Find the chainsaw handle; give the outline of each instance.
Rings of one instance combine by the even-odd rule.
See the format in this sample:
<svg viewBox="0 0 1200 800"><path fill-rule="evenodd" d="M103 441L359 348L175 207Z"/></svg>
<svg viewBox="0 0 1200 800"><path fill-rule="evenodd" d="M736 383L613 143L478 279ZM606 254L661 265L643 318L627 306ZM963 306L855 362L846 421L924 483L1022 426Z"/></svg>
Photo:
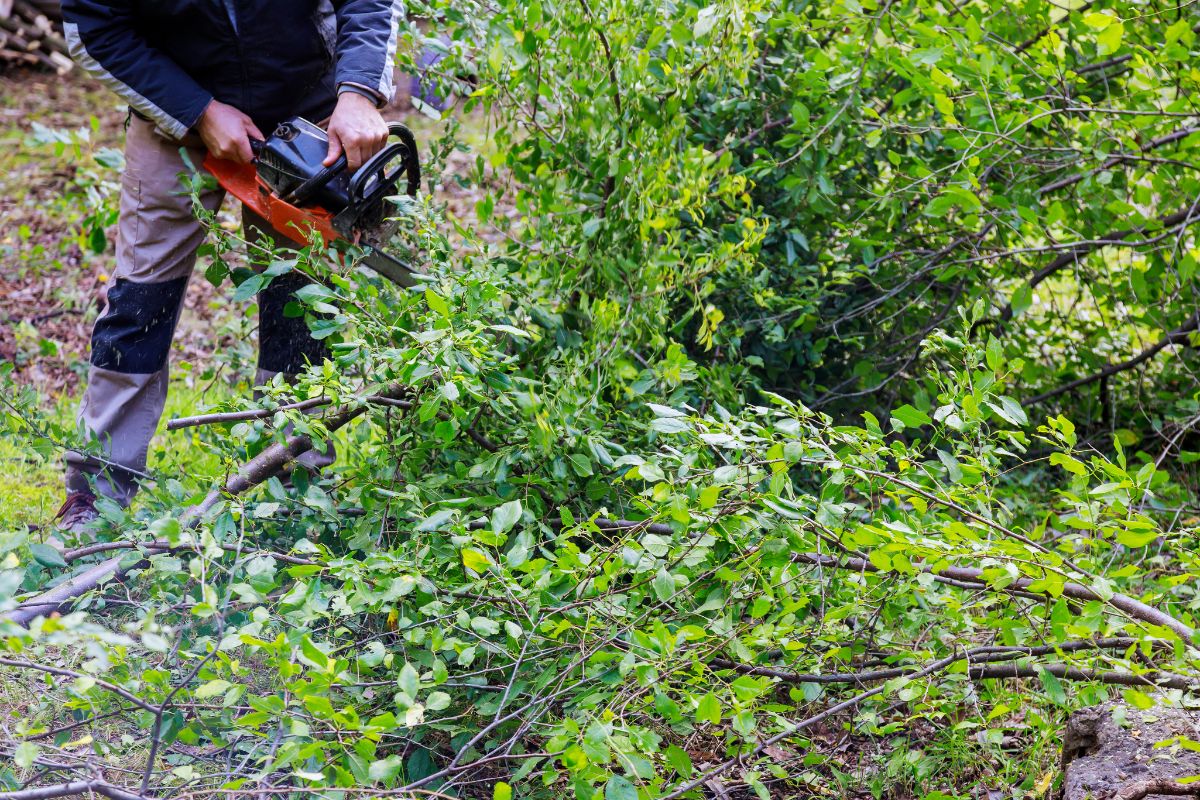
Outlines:
<svg viewBox="0 0 1200 800"><path fill-rule="evenodd" d="M319 191L323 188L334 178L346 170L348 164L346 155L344 153L331 165L326 167L303 183L287 196L283 198L285 202L297 206L303 206Z"/></svg>
<svg viewBox="0 0 1200 800"><path fill-rule="evenodd" d="M409 196L415 196L420 185L420 169L417 153L415 138L410 130L402 124L394 122L388 125L389 137L397 137L400 141L386 146L361 166L353 175L350 182L350 196L356 200L364 200L369 190L372 195L379 193L380 186L395 187L401 173L407 173L407 183L405 191ZM387 165L398 156L402 157L400 166L390 172L386 171ZM370 188L367 182L376 177L381 182Z"/></svg>

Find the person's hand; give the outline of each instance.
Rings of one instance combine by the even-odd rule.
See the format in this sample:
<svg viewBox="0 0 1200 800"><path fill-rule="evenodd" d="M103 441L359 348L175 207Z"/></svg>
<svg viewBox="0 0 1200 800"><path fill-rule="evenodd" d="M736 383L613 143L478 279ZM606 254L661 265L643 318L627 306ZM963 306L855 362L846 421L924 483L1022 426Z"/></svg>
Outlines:
<svg viewBox="0 0 1200 800"><path fill-rule="evenodd" d="M218 158L225 159L241 163L250 163L254 158L250 143L250 137L260 140L266 139L249 117L233 106L221 102L213 99L202 115L197 125L198 132L209 152Z"/></svg>
<svg viewBox="0 0 1200 800"><path fill-rule="evenodd" d="M341 94L328 126L329 150L324 162L325 167L332 165L342 153L346 155L349 169L354 170L384 147L389 135L387 126L373 102L362 95L348 91Z"/></svg>

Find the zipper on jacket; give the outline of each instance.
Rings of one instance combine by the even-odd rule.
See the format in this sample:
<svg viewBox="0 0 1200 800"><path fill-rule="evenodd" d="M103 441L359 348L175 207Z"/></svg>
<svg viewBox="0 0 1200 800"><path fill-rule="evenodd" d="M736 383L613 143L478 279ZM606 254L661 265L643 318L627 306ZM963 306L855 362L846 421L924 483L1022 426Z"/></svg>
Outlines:
<svg viewBox="0 0 1200 800"><path fill-rule="evenodd" d="M239 25L236 4L236 0L221 0L233 32L234 45L242 78L241 85L241 102L238 110L252 117L255 110L248 107L249 101L248 87L249 77L243 45L240 35Z"/></svg>

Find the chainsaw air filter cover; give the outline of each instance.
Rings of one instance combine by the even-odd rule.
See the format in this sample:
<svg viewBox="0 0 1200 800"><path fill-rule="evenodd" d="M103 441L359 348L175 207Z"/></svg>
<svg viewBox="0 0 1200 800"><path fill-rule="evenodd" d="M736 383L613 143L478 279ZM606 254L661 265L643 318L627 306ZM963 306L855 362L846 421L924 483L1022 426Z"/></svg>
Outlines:
<svg viewBox="0 0 1200 800"><path fill-rule="evenodd" d="M322 163L328 152L328 136L321 128L301 118L296 118L279 125L270 137L256 147L257 171L260 178L276 195L296 206L316 204L336 213L350 204L350 174L346 171L344 161L326 168Z"/></svg>

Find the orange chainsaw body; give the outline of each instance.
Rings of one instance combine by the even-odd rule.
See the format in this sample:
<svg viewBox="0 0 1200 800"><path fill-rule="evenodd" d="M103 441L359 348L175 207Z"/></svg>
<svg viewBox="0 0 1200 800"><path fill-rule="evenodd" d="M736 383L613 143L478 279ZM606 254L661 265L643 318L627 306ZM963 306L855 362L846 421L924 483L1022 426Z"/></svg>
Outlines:
<svg viewBox="0 0 1200 800"><path fill-rule="evenodd" d="M421 179L415 139L409 129L398 123L389 123L389 135L400 139L385 146L352 173L348 171L345 153L327 167L323 162L329 147L326 132L300 117L281 124L266 141L250 140L255 159L253 163L243 164L206 155L203 165L224 189L261 217L274 231L301 246L312 244L318 236L324 246L342 239L363 248L362 263L401 286L413 286L414 268L385 252L389 234L385 201L399 190L398 181L406 177L405 193L415 197Z"/></svg>
<svg viewBox="0 0 1200 800"><path fill-rule="evenodd" d="M216 158L210 154L205 157L203 167L214 176L222 187L269 223L274 230L297 244L306 245L311 244L313 231L320 235L324 244L343 238L337 234L333 226L333 214L318 206L311 206L301 209L286 202L272 192L258 175L254 164L243 164L228 160Z"/></svg>

